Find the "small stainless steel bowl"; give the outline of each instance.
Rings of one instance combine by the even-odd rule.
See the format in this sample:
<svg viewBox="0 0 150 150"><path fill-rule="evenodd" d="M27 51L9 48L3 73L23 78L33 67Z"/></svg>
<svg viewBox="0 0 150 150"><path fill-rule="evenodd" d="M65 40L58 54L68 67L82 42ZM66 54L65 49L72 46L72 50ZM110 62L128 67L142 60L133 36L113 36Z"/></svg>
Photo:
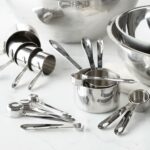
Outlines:
<svg viewBox="0 0 150 150"><path fill-rule="evenodd" d="M117 45L121 47L121 50L118 51L120 55L121 56L130 72L137 77L140 81L141 82L149 86L150 86L150 54L150 50L142 48L144 46L139 42L139 43L141 47L139 50L138 45L134 45L137 43L133 43L134 42L130 41L130 38L126 38L126 40L125 41L125 36L119 32L115 22L117 20L113 19L108 25L107 30L110 37ZM136 22L132 22L131 19L125 19L126 29L128 24L128 29L129 27L132 32L136 32L133 34L137 35L135 37L131 37L135 40L134 41L138 42L140 37L136 37L138 34L136 31L138 31L137 25L141 26L142 24L141 20L143 20L147 22L150 18L149 14L150 6L146 6L148 7L141 7L134 9L131 11L128 12L132 12L130 17L130 13L128 13L128 18L133 18L135 19L132 19ZM137 15L133 16L133 11L136 14L136 11L138 12L139 16ZM139 11L140 10L145 12L145 14L141 13L141 17ZM131 46L129 43L129 40L135 47ZM150 33L150 29L148 28L147 29L147 35L149 31ZM149 44L146 41L145 42L145 43ZM143 17L143 19L140 18ZM148 26L148 24L146 25ZM140 32L142 32L141 30ZM144 33L146 33L145 31ZM127 34L126 32L125 34ZM129 34L128 36L130 36ZM128 39L128 43L127 41ZM144 44L144 42L142 43ZM138 19L139 18L141 19ZM146 38L146 35L145 36Z"/></svg>
<svg viewBox="0 0 150 150"><path fill-rule="evenodd" d="M118 82L111 81L99 82L99 87L97 88L93 88L86 85L85 82L87 80L82 80L81 74L84 73L84 74L91 69L88 68L88 69L84 69L80 70L77 74L74 74L73 79L74 77L73 82L76 85L74 86L75 92L75 100L77 105L81 110L92 113L104 113L109 112L117 108L119 103L119 97L120 93L119 86ZM103 70L105 72L104 75L111 78L118 78L118 74L116 74L111 71L107 69L100 69ZM101 82L102 86L100 88L100 84ZM110 75L113 73L113 76ZM107 74L106 72L107 70Z"/></svg>
<svg viewBox="0 0 150 150"><path fill-rule="evenodd" d="M149 48L150 50L149 36L148 36L150 33L150 14L149 16L150 10L150 6L145 6L143 7L139 7L126 12L116 17L115 22L116 28L119 33L122 37L124 43L130 47L137 50L143 52L141 53L146 53L150 54ZM145 30L148 32L143 32L143 30Z"/></svg>

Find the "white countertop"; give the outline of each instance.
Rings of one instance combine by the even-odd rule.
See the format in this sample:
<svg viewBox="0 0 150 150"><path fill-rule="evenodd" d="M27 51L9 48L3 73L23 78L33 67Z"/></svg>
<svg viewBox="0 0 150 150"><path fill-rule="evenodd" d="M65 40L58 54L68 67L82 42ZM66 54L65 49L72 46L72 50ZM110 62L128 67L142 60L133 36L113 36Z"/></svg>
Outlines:
<svg viewBox="0 0 150 150"><path fill-rule="evenodd" d="M34 123L49 122L43 120L24 118L17 119L13 119L8 117L6 109L8 102L25 98L31 93L27 89L27 84L36 74L28 72L22 80L18 89L12 89L11 86L12 81L19 72L22 69L13 64L1 72L0 77L0 132L1 148L8 150L12 149L17 150L28 150L69 150L101 150L117 150L115 149L124 150L149 150L150 148L149 140L150 132L150 111L143 113L135 113L135 114L130 123L127 130L127 134L121 136L116 136L113 132L113 127L107 130L99 130L97 126L99 122L110 114L90 114L80 111L76 106L74 102L74 97L73 86L71 82L70 74L77 71L69 62L53 50L49 52L52 53L56 56L57 60L57 65L55 70L53 74L48 77L41 77L37 83L35 89L31 92L39 94L41 98L45 100L46 102L71 113L73 115L86 126L86 130L84 132L80 132L73 130L52 130L28 132L21 129L18 125L25 123ZM104 66L116 71L123 77L129 74L121 60L117 54L116 50L117 48L113 42L107 37L104 40L105 45L104 56ZM8 29L16 22L11 12L7 7L4 1L5 0L1 0L0 3L1 8L0 11L0 19L1 17L0 30L1 35L0 38L1 43L5 34L8 33ZM81 46L76 44L77 45L64 45L71 55L84 67L88 67L88 62L86 58L85 53L81 48ZM128 101L126 95L121 94L120 103L120 107ZM42 44L45 50L48 52L50 48L48 42L43 40ZM150 4L149 0L139 0L138 5ZM5 58L3 60L3 56L1 56L0 62L2 63Z"/></svg>

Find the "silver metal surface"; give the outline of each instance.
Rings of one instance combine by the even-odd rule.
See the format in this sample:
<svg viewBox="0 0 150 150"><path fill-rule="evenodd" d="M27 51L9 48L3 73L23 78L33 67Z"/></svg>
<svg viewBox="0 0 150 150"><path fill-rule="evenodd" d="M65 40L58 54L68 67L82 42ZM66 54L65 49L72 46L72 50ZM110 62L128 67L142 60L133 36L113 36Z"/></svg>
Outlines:
<svg viewBox="0 0 150 150"><path fill-rule="evenodd" d="M87 68L89 69L85 69L78 71L80 72L76 74L74 74L72 82L75 83L74 89L75 95L75 99L77 104L79 108L85 111L93 113L103 113L111 111L117 108L118 107L120 91L119 93L119 84L115 82L109 81L101 81L101 88L91 88L87 86L85 80L82 79L82 74L79 73L87 73L86 72L91 69ZM112 78L118 78L118 75L113 73L112 72L107 70L107 73L105 73L105 76Z"/></svg>
<svg viewBox="0 0 150 150"><path fill-rule="evenodd" d="M65 124L24 124L20 126L22 129L27 130L36 130L51 129L62 129L60 128L64 129L63 128L69 129L67 128L73 128L79 131L83 131L84 128L82 124L80 123L77 123L73 124L67 124L69 125Z"/></svg>
<svg viewBox="0 0 150 150"><path fill-rule="evenodd" d="M91 69L94 70L95 69L95 65L93 55L93 49L92 44L90 40L91 39L86 38L82 38L81 43L82 46L86 53L87 57L88 58Z"/></svg>
<svg viewBox="0 0 150 150"><path fill-rule="evenodd" d="M61 8L55 9L51 9L40 7L36 7L38 8L33 8L33 10L37 16L39 20L45 24L49 24L55 19L57 19L64 16L64 13Z"/></svg>
<svg viewBox="0 0 150 150"><path fill-rule="evenodd" d="M44 107L40 107L40 105L38 104L34 104L33 101L32 101L28 99L23 99L25 100L20 100L20 102L23 106L24 112L35 112L42 115L47 115L45 116L49 115L49 116L54 118L59 119L66 122L72 122L75 120L71 118L67 118L63 116L57 114L53 112L47 111L49 110L44 109Z"/></svg>
<svg viewBox="0 0 150 150"><path fill-rule="evenodd" d="M86 72L85 75L82 76L82 79L86 79L84 80L88 82L87 85L90 87L97 88L106 87L114 84L114 82L127 83L131 83L131 84L136 82L135 80L131 79L123 79L118 76L120 75L117 75L117 74L113 72L108 69L104 68L100 69L95 68L97 69L91 70ZM105 83L105 87L104 85Z"/></svg>
<svg viewBox="0 0 150 150"><path fill-rule="evenodd" d="M23 69L17 76L13 82L12 84L12 88L15 88L18 84L25 73L28 69L28 65L26 65Z"/></svg>
<svg viewBox="0 0 150 150"><path fill-rule="evenodd" d="M122 32L126 35L130 36L131 37L125 39L125 37L119 32L115 22L117 20L113 19L109 24L107 30L110 37L116 44L120 46L121 50L119 50L119 53L121 57L124 61L127 67L131 73L137 77L140 81L141 82L149 86L150 86L150 67L149 63L150 59L149 52L149 44L146 40L150 38L146 37L149 35L149 28L147 20L149 17L149 6L145 6L147 7L141 7L130 11L130 12L131 13L127 12L128 16L126 19L122 20L122 25L127 24L126 27L130 32L128 34L123 31L125 30L123 27ZM147 30L147 34L143 35L141 34L146 32L142 32L143 29ZM135 40L133 41L132 39L132 41L129 39L131 38ZM141 13L141 14L139 13L140 11ZM143 27L142 25L143 23ZM128 39L128 43L127 41ZM135 42L136 40L136 44ZM132 42L132 46L131 44ZM133 46L134 44L134 48Z"/></svg>
<svg viewBox="0 0 150 150"><path fill-rule="evenodd" d="M92 113L105 113L113 110L117 108L119 103L119 97L120 93L119 90L119 86L118 84L114 84L114 85L109 87L98 89L91 88L83 86L76 86L74 87L75 93L75 100L77 105L81 110Z"/></svg>
<svg viewBox="0 0 150 150"><path fill-rule="evenodd" d="M13 102L8 105L8 110L10 117L14 118L25 117L31 117L36 118L47 119L57 121L69 122L64 119L57 117L47 114L38 113L34 113L26 110L23 104L19 102Z"/></svg>
<svg viewBox="0 0 150 150"><path fill-rule="evenodd" d="M28 87L29 90L31 90L40 76L42 75L40 74L48 75L52 72L53 72L54 69L56 64L56 60L54 56L44 52L39 52L32 58L31 63L31 67L33 71L37 71L38 70L39 72L30 83Z"/></svg>
<svg viewBox="0 0 150 150"><path fill-rule="evenodd" d="M25 22L34 26L39 32L41 35L44 31L44 35L46 39L53 39L60 42L79 42L84 37L88 37L92 40L95 40L104 36L106 26L110 19L116 15L121 13L134 7L138 0L58 0L35 0L32 4L30 0L23 1L15 0L7 0L8 5L11 7L14 13L18 18L21 22ZM60 9L64 13L58 17L53 17L58 14ZM38 12L33 10L37 9L38 6Z"/></svg>
<svg viewBox="0 0 150 150"><path fill-rule="evenodd" d="M31 42L35 44L36 44L37 47L40 47L41 45L39 40L37 36L31 32L27 31L20 31L16 32L12 35L10 36L6 42L6 52L9 57L13 59L14 55L19 47L23 44L26 43Z"/></svg>
<svg viewBox="0 0 150 150"><path fill-rule="evenodd" d="M100 129L104 129L110 125L117 119L122 115L124 114L124 115L116 127L115 126L114 133L118 135L119 135L123 133L129 122L132 116L134 110L140 112L146 111L150 106L150 94L146 91L142 89L139 89L134 91L130 93L129 94L129 103L113 113L113 114L108 117L99 123L98 128Z"/></svg>
<svg viewBox="0 0 150 150"><path fill-rule="evenodd" d="M37 105L41 107L40 108L44 109L46 114L47 111L47 113L51 112L52 113L58 114L66 118L67 119L69 119L73 121L75 119L71 117L73 116L69 115L66 111L65 113L64 111L57 108L42 101L37 94L30 94L29 98L33 106L35 103L36 107Z"/></svg>
<svg viewBox="0 0 150 150"><path fill-rule="evenodd" d="M79 70L83 68L74 60L72 58L60 44L55 41L51 40L49 40L50 43L52 47L56 50L61 54L68 60L78 69L79 69Z"/></svg>
<svg viewBox="0 0 150 150"><path fill-rule="evenodd" d="M140 90L136 90L129 94L129 101L131 105L130 107L125 114L121 120L115 128L114 131L115 134L119 135L123 133L127 126L132 116L134 110L136 109L138 111L142 111L142 112L147 110L148 107L150 107L150 95L147 91L139 89Z"/></svg>
<svg viewBox="0 0 150 150"><path fill-rule="evenodd" d="M104 45L103 40L97 40L97 66L98 68L102 68L103 66L103 53Z"/></svg>

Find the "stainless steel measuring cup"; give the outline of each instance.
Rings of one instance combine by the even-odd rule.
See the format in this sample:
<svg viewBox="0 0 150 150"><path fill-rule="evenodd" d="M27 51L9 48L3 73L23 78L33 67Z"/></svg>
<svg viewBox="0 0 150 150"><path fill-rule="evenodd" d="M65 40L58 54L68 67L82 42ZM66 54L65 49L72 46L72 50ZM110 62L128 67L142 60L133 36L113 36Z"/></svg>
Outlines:
<svg viewBox="0 0 150 150"><path fill-rule="evenodd" d="M100 81L101 85L101 87L97 88L89 87L89 83L88 86L85 81L80 78L82 76L80 73L84 73L85 71L89 70L89 68L87 69L79 70L79 74L74 75L74 79L73 81L75 84L74 88L75 92L75 99L78 107L83 110L92 113L103 113L111 111L117 108L119 103L119 96L120 94L119 85L117 82L111 81L102 80ZM110 71L111 72L107 72L107 74L109 77L113 77L109 75L111 75L118 77L118 75Z"/></svg>
<svg viewBox="0 0 150 150"><path fill-rule="evenodd" d="M134 110L140 112L142 112L146 110L150 107L150 95L147 91L142 89L139 89L134 91L129 94L129 103L118 110L116 111L111 115L101 122L99 123L98 127L99 129L103 129L107 127L112 123L118 118L125 113L125 114L114 130L115 134L119 135L123 133L130 120L130 119L132 116Z"/></svg>

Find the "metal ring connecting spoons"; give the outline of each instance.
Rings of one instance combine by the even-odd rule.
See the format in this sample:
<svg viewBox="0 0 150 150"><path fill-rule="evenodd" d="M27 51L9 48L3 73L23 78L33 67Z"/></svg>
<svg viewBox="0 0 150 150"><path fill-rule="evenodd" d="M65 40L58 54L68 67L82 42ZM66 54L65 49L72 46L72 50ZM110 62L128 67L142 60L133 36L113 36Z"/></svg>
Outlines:
<svg viewBox="0 0 150 150"><path fill-rule="evenodd" d="M56 50L71 62L78 70L82 69L82 68L76 61L71 58L71 57L62 46L55 41L51 40L49 40L50 43L52 47Z"/></svg>
<svg viewBox="0 0 150 150"><path fill-rule="evenodd" d="M20 126L22 129L27 130L35 130L50 129L54 129L69 128L73 128L79 131L83 131L84 129L84 125L83 127L81 123L76 123L74 124L67 124L69 125L61 124L24 124Z"/></svg>

